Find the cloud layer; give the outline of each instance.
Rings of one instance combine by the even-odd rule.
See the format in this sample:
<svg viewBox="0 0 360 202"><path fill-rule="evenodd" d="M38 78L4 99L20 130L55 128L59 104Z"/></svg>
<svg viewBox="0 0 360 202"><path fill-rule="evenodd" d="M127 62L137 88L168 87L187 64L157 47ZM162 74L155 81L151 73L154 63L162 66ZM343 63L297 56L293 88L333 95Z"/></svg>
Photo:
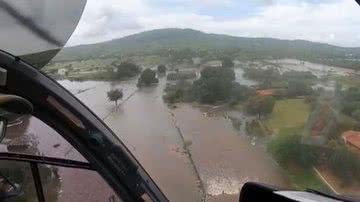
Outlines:
<svg viewBox="0 0 360 202"><path fill-rule="evenodd" d="M75 45L100 42L152 29L169 28L190 28L212 33L227 34L236 36L257 37L271 37L285 39L301 39L328 43L341 46L360 47L360 7L353 0L325 1L310 0L306 1L264 0L256 0L249 3L240 3L235 0L174 0L170 2L163 0L135 0L129 1L107 0L103 1L93 0L88 0L83 16L79 25L68 44Z"/></svg>

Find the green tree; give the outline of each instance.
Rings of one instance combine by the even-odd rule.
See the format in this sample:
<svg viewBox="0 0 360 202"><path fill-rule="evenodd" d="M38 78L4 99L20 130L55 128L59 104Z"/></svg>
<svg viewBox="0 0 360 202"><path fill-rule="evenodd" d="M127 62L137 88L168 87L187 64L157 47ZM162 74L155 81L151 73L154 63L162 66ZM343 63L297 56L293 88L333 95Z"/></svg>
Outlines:
<svg viewBox="0 0 360 202"><path fill-rule="evenodd" d="M317 79L317 77L309 71L296 71L292 70L290 71L284 72L282 75L284 79L301 80L313 80Z"/></svg>
<svg viewBox="0 0 360 202"><path fill-rule="evenodd" d="M233 67L234 65L233 60L232 62L231 58L227 57L225 57L221 60L222 63L222 67L229 68L229 67Z"/></svg>
<svg viewBox="0 0 360 202"><path fill-rule="evenodd" d="M156 74L155 71L152 70L148 68L149 69L145 69L142 73L139 79L138 80L137 86L139 87L148 86L149 86L155 83L157 83L160 81L156 78Z"/></svg>
<svg viewBox="0 0 360 202"><path fill-rule="evenodd" d="M299 96L310 95L313 91L310 85L306 83L306 81L295 79L293 79L288 82L288 95L291 96Z"/></svg>
<svg viewBox="0 0 360 202"><path fill-rule="evenodd" d="M360 121L360 109L355 110L353 113L352 111L352 115L351 113L352 117L358 121Z"/></svg>
<svg viewBox="0 0 360 202"><path fill-rule="evenodd" d="M235 79L235 73L233 69L229 69L213 67L207 67L201 71L201 78L199 79L207 79L212 78L221 79L229 81L234 81Z"/></svg>
<svg viewBox="0 0 360 202"><path fill-rule="evenodd" d="M254 96L249 98L245 106L248 113L253 115L257 115L259 119L263 116L266 115L270 114L273 110L275 103L276 100L271 96L266 97L260 96Z"/></svg>
<svg viewBox="0 0 360 202"><path fill-rule="evenodd" d="M165 65L161 64L159 65L158 65L157 69L158 73L162 74L166 73L167 68L166 67Z"/></svg>
<svg viewBox="0 0 360 202"><path fill-rule="evenodd" d="M174 84L168 83L165 88L165 90L164 88L165 94L163 97L164 101L170 103L182 102L193 101L193 99L191 95L191 91L192 83L189 82L185 80L179 80Z"/></svg>
<svg viewBox="0 0 360 202"><path fill-rule="evenodd" d="M114 90L109 90L111 91L107 92L107 96L109 100L115 102L115 105L117 105L117 101L121 99L122 99L123 95L123 91L118 89L112 89Z"/></svg>
<svg viewBox="0 0 360 202"><path fill-rule="evenodd" d="M344 98L348 101L354 102L355 101L360 101L360 88L352 87L348 88L344 93Z"/></svg>
<svg viewBox="0 0 360 202"><path fill-rule="evenodd" d="M278 81L280 78L281 80L281 75L278 69L274 68L269 68L265 69L259 68L244 68L244 75L245 77L259 81L263 83L271 84L272 81Z"/></svg>
<svg viewBox="0 0 360 202"><path fill-rule="evenodd" d="M320 152L319 148L311 145L303 144L301 140L301 135L295 134L280 134L270 141L267 148L268 150L280 164L296 163L297 164L304 167L308 167L313 166L317 164L319 160Z"/></svg>
<svg viewBox="0 0 360 202"><path fill-rule="evenodd" d="M360 180L360 160L358 156L347 148L346 146L341 146L330 151L328 163L333 172L337 175L342 179L344 183L349 183L355 179Z"/></svg>
<svg viewBox="0 0 360 202"><path fill-rule="evenodd" d="M226 101L230 100L231 96L232 89L234 82L235 78L235 74L233 69L211 67L207 67L201 71L201 77L194 82L192 90L193 91L193 95L195 99L202 103L213 104L219 101Z"/></svg>
<svg viewBox="0 0 360 202"><path fill-rule="evenodd" d="M232 102L236 103L240 101L244 101L249 98L249 97L254 95L255 93L254 89L248 87L240 84L236 82L233 82L232 85L230 93L231 93L230 97L231 101Z"/></svg>
<svg viewBox="0 0 360 202"><path fill-rule="evenodd" d="M358 101L347 101L345 100L342 104L342 112L345 114L349 115L353 115L354 112L358 111L359 108L360 110L360 102Z"/></svg>
<svg viewBox="0 0 360 202"><path fill-rule="evenodd" d="M141 68L135 64L131 62L127 61L123 62L118 65L115 63L111 64L114 66L115 70L114 75L113 73L114 79L118 79L120 80L126 78L128 78L136 76L141 72Z"/></svg>
<svg viewBox="0 0 360 202"><path fill-rule="evenodd" d="M194 82L193 89L193 93L197 100L201 102L202 103L213 104L220 101L226 101L230 98L231 92L232 82L228 80L217 78L209 78L205 79L203 78Z"/></svg>

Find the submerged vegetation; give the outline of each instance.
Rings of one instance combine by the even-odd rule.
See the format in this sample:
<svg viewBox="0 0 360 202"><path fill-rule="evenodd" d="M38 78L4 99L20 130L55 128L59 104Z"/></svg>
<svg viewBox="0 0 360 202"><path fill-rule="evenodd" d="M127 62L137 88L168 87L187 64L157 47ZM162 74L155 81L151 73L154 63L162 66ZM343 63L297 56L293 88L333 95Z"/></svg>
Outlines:
<svg viewBox="0 0 360 202"><path fill-rule="evenodd" d="M115 102L115 105L117 105L118 100L122 99L123 95L123 91L118 89L114 89L110 90L108 93L107 91L107 95L110 102L111 101Z"/></svg>
<svg viewBox="0 0 360 202"><path fill-rule="evenodd" d="M144 87L149 86L153 84L155 84L159 82L158 78L156 78L156 72L148 68L149 69L145 69L141 74L138 80L137 87Z"/></svg>
<svg viewBox="0 0 360 202"><path fill-rule="evenodd" d="M159 65L158 65L157 69L158 73L163 74L165 74L167 70L167 67L165 65L161 64Z"/></svg>
<svg viewBox="0 0 360 202"><path fill-rule="evenodd" d="M168 73L167 78L167 80L174 81L180 80L195 79L196 77L196 73L193 71L180 71L178 72L174 72Z"/></svg>
<svg viewBox="0 0 360 202"><path fill-rule="evenodd" d="M196 101L200 103L208 104L225 103L236 103L240 101L245 101L249 95L255 93L251 89L236 82L235 81L235 74L233 69L227 68L209 67L205 67L200 73L200 78L196 80L192 83L183 81L183 79L175 84L170 84L166 91L165 100L172 103L178 101Z"/></svg>
<svg viewBox="0 0 360 202"><path fill-rule="evenodd" d="M175 103L184 102L190 102L194 100L193 98L191 88L192 90L192 83L188 81L184 80L180 80L173 84L168 83L164 90L165 94L163 97L165 102L167 102L171 104Z"/></svg>
<svg viewBox="0 0 360 202"><path fill-rule="evenodd" d="M141 72L141 68L137 65L134 63L127 61L123 62L119 63L121 64L114 63L112 64L114 68L113 71L114 71L113 75L113 79L116 80L120 80L137 76Z"/></svg>
<svg viewBox="0 0 360 202"><path fill-rule="evenodd" d="M275 103L275 98L271 96L253 96L248 99L246 105L246 110L249 114L258 116L259 119L272 113Z"/></svg>

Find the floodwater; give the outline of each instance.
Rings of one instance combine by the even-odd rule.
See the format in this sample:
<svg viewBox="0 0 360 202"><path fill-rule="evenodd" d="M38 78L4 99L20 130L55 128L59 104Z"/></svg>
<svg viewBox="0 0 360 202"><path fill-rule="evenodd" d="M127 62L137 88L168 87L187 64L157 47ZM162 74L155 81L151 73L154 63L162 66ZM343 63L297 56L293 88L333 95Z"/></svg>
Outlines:
<svg viewBox="0 0 360 202"><path fill-rule="evenodd" d="M241 131L236 131L225 114L230 112L222 111L220 106L220 113L209 114L206 108L190 104L180 104L174 109L170 109L163 101L162 96L166 81L161 77L159 85L139 90L136 86L136 80L120 82L109 82L91 81L77 82L65 80L58 82L81 100L101 118L106 122L132 152L171 201L237 201L240 189L245 182L252 181L261 182L288 188L288 182L281 169L261 145L256 145L244 134L243 123ZM60 184L58 201L106 201L114 194L96 173L90 172L84 172L74 169L59 168ZM85 161L72 147L59 137L57 133L34 118L24 120L23 128L9 128L13 138L19 138L24 133L29 134L27 141L31 141L40 154L57 157ZM288 69L301 70L309 70L321 73L334 70L338 74L345 74L350 70L334 69L306 63L299 65L299 61L286 60L277 62ZM123 89L124 97L118 106L107 100L107 92L114 88ZM235 67L236 80L242 84L250 86L257 83L243 77L243 69ZM241 115L241 119L252 118ZM82 189L85 183L88 189ZM305 64L306 68L298 69Z"/></svg>
<svg viewBox="0 0 360 202"><path fill-rule="evenodd" d="M190 105L185 104L179 106L174 112L177 123L181 130L186 140L191 142L190 150L196 166L199 171L201 178L204 183L209 200L214 199L222 202L229 195L238 195L240 189L244 183L251 181L272 184L285 187L288 185L276 163L271 159L267 153L260 149L251 145L247 138L238 135L231 124L230 120L224 118L224 116L208 116L201 110Z"/></svg>
<svg viewBox="0 0 360 202"><path fill-rule="evenodd" d="M174 126L173 120L169 110L162 100L162 89L165 83L163 79L158 87L153 87L142 89L135 94L127 101L120 106L115 113L111 114L105 121L110 127L125 143L138 159L167 196L174 201L200 201L202 194L199 188L199 183L188 157L183 148L183 144L177 130Z"/></svg>
<svg viewBox="0 0 360 202"><path fill-rule="evenodd" d="M354 73L355 71L351 69L344 68L331 66L320 64L311 63L311 62L302 61L294 59L282 59L280 60L269 60L269 62L277 64L282 72L284 71L288 71L292 70L297 71L309 71L313 73L315 75L319 77L328 75L329 73L338 75L343 76Z"/></svg>
<svg viewBox="0 0 360 202"><path fill-rule="evenodd" d="M291 71L295 71L310 72L319 78L336 75L337 76L347 76L355 73L355 71L351 69L344 68L331 66L303 61L294 59L282 59L278 60L268 60L264 62L256 62L256 68L266 69L268 68L272 68L276 67L280 73ZM241 67L249 65L245 63L240 63L243 65L238 65L235 69L236 81L244 85L249 86L253 86L259 83L255 81L244 77L244 71ZM327 91L334 91L335 87L335 81L331 80L323 81L319 80L319 81L315 83L312 87L315 89L322 88Z"/></svg>
<svg viewBox="0 0 360 202"><path fill-rule="evenodd" d="M249 86L253 86L258 84L258 82L247 78L243 76L244 74L244 70L242 68L238 67L239 68L234 68L235 74L235 81L241 84L242 85Z"/></svg>
<svg viewBox="0 0 360 202"><path fill-rule="evenodd" d="M221 113L214 113L209 117L206 109L190 104L181 104L175 109L171 109L163 102L162 95L166 82L165 78L161 78L159 85L138 90L135 80L115 83L94 81L76 82L65 80L59 82L82 101L109 125L141 163L165 194L172 201L237 201L240 189L246 181L257 181L280 186L289 186L281 170L264 150L252 145L246 135L241 134L244 130L237 131L233 128L229 119ZM85 159L53 130L34 117L23 120L25 122L18 127L11 127L8 132L12 134L11 139L21 138L18 142L30 142L35 151L27 149L27 153L35 153L42 155L85 161ZM58 174L60 178L60 186L54 185L48 188L58 192L58 201L107 201L114 193L96 173L66 168L58 168ZM108 100L107 93L112 88L123 89L124 96L117 106ZM22 134L26 134L25 140L21 140ZM241 83L245 85L252 85L252 83ZM82 188L86 183L87 189ZM242 76L241 71L237 76Z"/></svg>
<svg viewBox="0 0 360 202"><path fill-rule="evenodd" d="M75 95L92 109L101 117L129 148L171 201L200 201L204 199L203 191L205 191L207 201L231 199L237 199L241 186L248 181L258 181L283 186L288 185L279 168L271 159L267 153L252 146L247 138L238 134L233 128L230 121L222 116L207 117L201 109L189 104L183 104L175 109L169 109L162 99L163 91L166 80L161 78L159 85L152 87L137 90L135 86L136 81L121 82L116 84L107 82L81 82L59 81L73 93L79 92L82 87L91 89ZM117 107L107 100L106 92L112 88L124 88L124 101ZM184 140L191 154L184 148Z"/></svg>

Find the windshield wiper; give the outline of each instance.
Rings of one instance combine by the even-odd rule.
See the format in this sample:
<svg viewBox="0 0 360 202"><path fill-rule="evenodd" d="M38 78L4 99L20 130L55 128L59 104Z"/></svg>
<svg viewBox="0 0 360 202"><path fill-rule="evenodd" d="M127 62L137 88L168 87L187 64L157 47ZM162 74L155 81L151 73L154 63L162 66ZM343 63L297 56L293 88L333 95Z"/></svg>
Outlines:
<svg viewBox="0 0 360 202"><path fill-rule="evenodd" d="M21 14L18 10L4 0L0 0L0 9L4 10L7 14L11 16L19 23L37 36L50 43L59 47L61 47L63 43L50 34L50 33L43 29L39 26L30 18L26 17L26 16Z"/></svg>

